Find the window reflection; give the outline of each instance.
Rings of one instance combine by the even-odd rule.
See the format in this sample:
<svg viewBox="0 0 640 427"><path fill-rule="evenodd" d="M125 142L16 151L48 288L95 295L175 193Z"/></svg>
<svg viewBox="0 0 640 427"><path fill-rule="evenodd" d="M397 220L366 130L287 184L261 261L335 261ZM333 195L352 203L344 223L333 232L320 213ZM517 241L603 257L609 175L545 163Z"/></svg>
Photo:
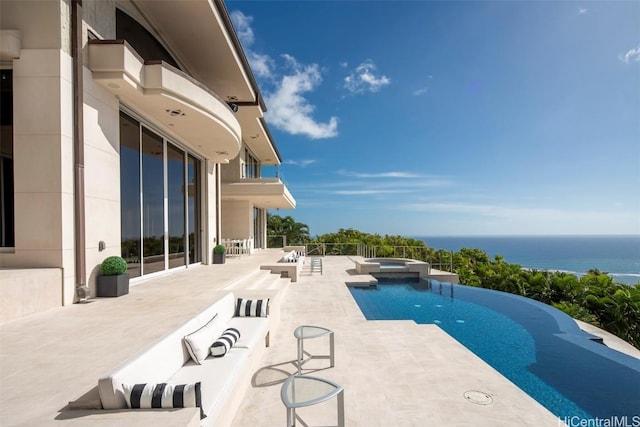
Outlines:
<svg viewBox="0 0 640 427"><path fill-rule="evenodd" d="M121 235L122 255L128 262L130 276L135 277L186 265L192 263L201 262L201 208L200 189L201 162L175 145L168 142L125 113L120 114L121 223Z"/></svg>
<svg viewBox="0 0 640 427"><path fill-rule="evenodd" d="M141 275L141 262L140 258L141 240L140 197L140 130L138 121L121 112L120 117L120 172L121 178L120 182L121 190L121 245L122 257L128 262L128 272L130 277L137 277Z"/></svg>
<svg viewBox="0 0 640 427"><path fill-rule="evenodd" d="M143 127L142 136L142 179L143 249L143 268L144 274L160 271L165 269L164 248L164 223L163 144L161 137Z"/></svg>
<svg viewBox="0 0 640 427"><path fill-rule="evenodd" d="M168 196L169 243L169 268L172 268L185 265L186 261L185 246L185 179L184 152L168 143L167 154Z"/></svg>
<svg viewBox="0 0 640 427"><path fill-rule="evenodd" d="M188 191L188 203L187 207L188 213L189 241L189 263L202 262L201 254L200 221L200 187L199 183L200 179L200 162L189 154L187 167Z"/></svg>

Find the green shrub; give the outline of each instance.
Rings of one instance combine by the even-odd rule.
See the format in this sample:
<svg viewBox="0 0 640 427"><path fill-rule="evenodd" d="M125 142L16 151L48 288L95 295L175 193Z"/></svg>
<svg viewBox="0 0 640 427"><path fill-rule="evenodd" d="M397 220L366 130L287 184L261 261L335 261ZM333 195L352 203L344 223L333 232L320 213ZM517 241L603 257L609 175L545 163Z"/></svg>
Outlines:
<svg viewBox="0 0 640 427"><path fill-rule="evenodd" d="M126 273L127 269L127 263L122 257L118 256L110 256L103 260L101 264L101 275L107 276L120 275Z"/></svg>
<svg viewBox="0 0 640 427"><path fill-rule="evenodd" d="M225 246L221 245L216 245L214 248L214 253L218 254L222 254L226 253L226 249Z"/></svg>

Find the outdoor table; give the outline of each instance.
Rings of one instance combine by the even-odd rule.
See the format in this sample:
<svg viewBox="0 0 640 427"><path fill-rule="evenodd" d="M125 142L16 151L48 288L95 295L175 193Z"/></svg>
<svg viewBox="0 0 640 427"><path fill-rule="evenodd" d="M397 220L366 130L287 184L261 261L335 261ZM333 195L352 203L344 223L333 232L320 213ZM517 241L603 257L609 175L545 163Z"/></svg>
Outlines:
<svg viewBox="0 0 640 427"><path fill-rule="evenodd" d="M328 380L323 378L301 375L291 375L283 384L281 390L281 398L287 410L287 427L294 427L297 419L304 425L308 425L296 413L297 408L305 407L315 405L326 401L337 395L337 427L344 427L344 391L343 387Z"/></svg>
<svg viewBox="0 0 640 427"><path fill-rule="evenodd" d="M297 340L297 355L298 375L301 375L302 365L313 359L330 359L330 367L335 367L334 346L334 332L330 329L318 326L303 325L296 328L294 332L294 335ZM330 345L329 354L327 355L312 355L304 350L304 341L307 339L313 339L322 337L325 336L329 336ZM306 354L308 357L304 358Z"/></svg>

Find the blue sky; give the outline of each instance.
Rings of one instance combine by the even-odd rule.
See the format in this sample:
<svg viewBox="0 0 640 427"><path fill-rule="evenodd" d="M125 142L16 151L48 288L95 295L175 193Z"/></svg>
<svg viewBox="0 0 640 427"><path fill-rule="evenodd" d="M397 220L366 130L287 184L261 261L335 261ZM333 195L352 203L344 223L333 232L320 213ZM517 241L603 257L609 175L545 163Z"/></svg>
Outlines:
<svg viewBox="0 0 640 427"><path fill-rule="evenodd" d="M227 6L267 103L266 119L284 161L278 171L297 201L297 209L272 212L308 224L312 236L352 227L370 233L418 236L475 235L640 234L640 2L526 1L291 1L227 1Z"/></svg>

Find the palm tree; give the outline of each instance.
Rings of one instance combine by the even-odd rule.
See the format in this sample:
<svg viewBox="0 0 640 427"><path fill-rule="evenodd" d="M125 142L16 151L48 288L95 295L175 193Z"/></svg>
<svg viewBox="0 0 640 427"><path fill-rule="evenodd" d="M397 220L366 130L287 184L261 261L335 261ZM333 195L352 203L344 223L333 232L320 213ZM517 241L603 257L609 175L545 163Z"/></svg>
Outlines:
<svg viewBox="0 0 640 427"><path fill-rule="evenodd" d="M285 236L287 244L302 244L309 240L309 228L307 224L296 222L290 215L283 218L277 215L272 215L267 212L267 234L270 236Z"/></svg>

